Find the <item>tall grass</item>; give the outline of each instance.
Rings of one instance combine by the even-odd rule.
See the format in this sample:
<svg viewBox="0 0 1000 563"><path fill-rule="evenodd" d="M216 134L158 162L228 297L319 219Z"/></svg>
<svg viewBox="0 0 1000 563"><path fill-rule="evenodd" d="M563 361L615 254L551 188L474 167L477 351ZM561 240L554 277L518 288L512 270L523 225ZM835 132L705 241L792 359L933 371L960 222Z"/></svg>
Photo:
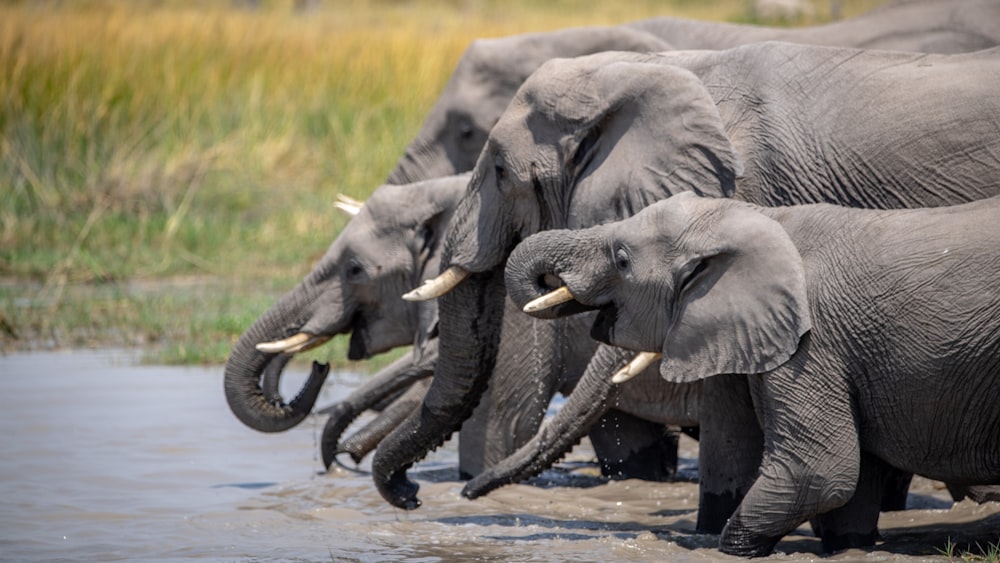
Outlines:
<svg viewBox="0 0 1000 563"><path fill-rule="evenodd" d="M748 0L599 2L595 0L562 0L537 4L523 0L333 1L310 13L296 13L289 2L264 2L257 10L234 7L235 2L99 1L0 3L0 278L0 334L6 349L49 339L60 324L68 333L67 288L94 283L128 287L127 281L200 275L258 289L264 303L303 275L346 222L330 205L337 191L362 199L383 180L418 128L465 47L474 39L594 23L615 23L663 14L710 19L745 20ZM137 316L116 317L93 312L90 323L113 334L123 332L119 323L150 323ZM881 2L842 0L845 14L857 13ZM228 340L243 327L233 326L209 335ZM178 312L172 322L183 324L195 317ZM141 293L124 307L143 308ZM221 360L213 351L200 359Z"/></svg>

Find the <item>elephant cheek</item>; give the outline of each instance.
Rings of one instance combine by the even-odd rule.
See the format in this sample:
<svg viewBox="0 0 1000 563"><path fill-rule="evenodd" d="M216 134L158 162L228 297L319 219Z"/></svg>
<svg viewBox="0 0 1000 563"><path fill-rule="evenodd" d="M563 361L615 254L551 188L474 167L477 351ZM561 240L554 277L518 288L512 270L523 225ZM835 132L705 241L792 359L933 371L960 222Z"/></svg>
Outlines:
<svg viewBox="0 0 1000 563"><path fill-rule="evenodd" d="M612 338L614 331L614 326L618 319L618 309L613 305L609 305L601 308L596 316L590 332L591 338L607 344L612 344Z"/></svg>

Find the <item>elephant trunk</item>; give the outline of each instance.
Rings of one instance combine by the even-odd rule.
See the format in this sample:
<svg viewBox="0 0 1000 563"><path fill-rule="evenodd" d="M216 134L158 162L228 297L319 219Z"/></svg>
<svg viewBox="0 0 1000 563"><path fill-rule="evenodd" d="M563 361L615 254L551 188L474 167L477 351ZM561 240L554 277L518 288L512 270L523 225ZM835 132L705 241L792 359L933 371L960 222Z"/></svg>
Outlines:
<svg viewBox="0 0 1000 563"><path fill-rule="evenodd" d="M307 303L311 303L315 296L309 285L300 285L268 310L242 335L233 349L225 367L224 388L227 401L234 415L247 426L262 432L281 432L296 426L310 413L329 372L329 366L314 365L307 381L294 399L286 404L276 390L281 369L287 361L287 355L260 352L256 348L256 344L286 338L297 332L302 323L299 316ZM266 373L264 384L266 390L262 388L262 377Z"/></svg>
<svg viewBox="0 0 1000 563"><path fill-rule="evenodd" d="M377 489L388 502L400 508L413 509L421 505L416 496L418 486L407 479L406 470L449 437L472 413L486 388L496 360L504 306L504 292L500 268L474 275L439 299L439 339L441 343L435 374L423 404L381 443L373 458L372 471Z"/></svg>
<svg viewBox="0 0 1000 563"><path fill-rule="evenodd" d="M478 498L504 485L520 482L537 475L567 454L587 433L590 429L615 403L615 393L609 376L626 363L634 354L611 346L601 346L594 355L581 379L566 402L554 418L542 428L538 434L512 455L470 480L463 489L462 495L471 499Z"/></svg>
<svg viewBox="0 0 1000 563"><path fill-rule="evenodd" d="M505 278L506 288L511 299L520 307L533 303L564 285L573 293L573 298L584 287L592 285L592 280L581 280L578 274L570 274L581 270L580 266L588 264L601 265L606 264L606 259L597 255L603 251L596 237L579 231L565 230L548 230L527 238L514 249L507 260ZM572 298L567 302L529 311L533 316L541 318L555 318L579 313L595 309Z"/></svg>
<svg viewBox="0 0 1000 563"><path fill-rule="evenodd" d="M340 444L341 436L359 415L368 409L372 409L390 397L395 400L409 387L419 380L427 378L433 374L433 367L437 357L437 339L432 339L427 345L419 362L414 362L414 357L410 355L401 357L369 379L345 400L321 411L330 415L324 428L321 440L321 452L324 465L328 469L339 452L351 453L356 462L360 457L355 457L353 452ZM376 446L382 435L362 453L361 457Z"/></svg>
<svg viewBox="0 0 1000 563"><path fill-rule="evenodd" d="M381 411L379 415L364 427L337 445L335 454L348 453L355 463L359 463L366 455L377 447L380 441L394 429L413 412L420 407L430 384L430 379L426 378L416 382L391 404Z"/></svg>

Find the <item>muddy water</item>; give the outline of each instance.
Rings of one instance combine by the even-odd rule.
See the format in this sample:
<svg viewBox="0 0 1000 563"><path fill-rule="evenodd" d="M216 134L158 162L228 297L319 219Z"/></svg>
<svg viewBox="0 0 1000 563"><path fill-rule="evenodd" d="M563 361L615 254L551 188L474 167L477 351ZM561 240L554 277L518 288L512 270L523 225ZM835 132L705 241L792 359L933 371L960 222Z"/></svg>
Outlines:
<svg viewBox="0 0 1000 563"><path fill-rule="evenodd" d="M323 420L317 416L284 435L263 435L247 429L234 419L223 401L221 368L138 367L127 354L110 352L17 354L0 358L0 381L4 390L0 418L0 561L212 560L403 561L702 561L726 559L713 549L716 537L693 533L698 489L692 481L656 484L631 481L606 482L594 477L587 447L578 448L571 460L531 484L508 487L475 502L460 498L453 445L449 443L410 473L419 480L424 507L408 513L383 503L363 470L322 473L316 445ZM854 550L834 555L834 560L942 560L935 547L950 537L994 542L1000 534L1000 505L951 504L946 493L930 481L920 480L909 500L915 509L883 516L881 526L887 540L871 551ZM773 560L815 560L820 546L804 527L781 543ZM327 405L342 397L362 380L357 374L332 374L319 405ZM684 442L683 474L690 477L695 473L696 443ZM289 376L289 390L302 379Z"/></svg>

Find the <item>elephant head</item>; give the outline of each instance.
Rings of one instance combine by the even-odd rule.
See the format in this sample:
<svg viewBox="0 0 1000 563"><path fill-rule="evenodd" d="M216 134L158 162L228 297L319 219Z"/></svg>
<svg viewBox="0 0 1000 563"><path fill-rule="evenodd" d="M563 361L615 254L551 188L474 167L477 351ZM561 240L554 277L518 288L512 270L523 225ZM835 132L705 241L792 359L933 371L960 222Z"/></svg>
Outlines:
<svg viewBox="0 0 1000 563"><path fill-rule="evenodd" d="M689 71L657 63L657 56L631 53L606 53L581 58L549 61L526 81L491 133L449 230L440 277L410 293L406 298L418 300L439 297L439 355L434 379L419 416L413 416L382 442L373 460L373 477L384 498L398 507L419 507L415 485L406 479L405 470L453 432L472 411L491 376L502 315L504 293L502 271L507 255L519 241L537 232L553 228L584 227L630 216L650 203L678 191L693 190L712 196L731 196L742 166L726 134L716 107L700 80Z"/></svg>
<svg viewBox="0 0 1000 563"><path fill-rule="evenodd" d="M608 50L650 52L670 50L669 44L644 31L627 27L594 26L473 41L465 51L440 96L430 111L416 137L410 144L388 178L388 184L402 184L469 171L473 168L491 129L505 109L524 80L544 62L555 57L574 57Z"/></svg>
<svg viewBox="0 0 1000 563"><path fill-rule="evenodd" d="M337 334L351 333L348 358L360 360L399 346L412 344L420 322L434 325L435 308L406 303L398 296L408 287L437 272L444 230L469 177L462 175L402 186L385 185L377 189L357 212L308 276L264 313L244 333L233 348L225 368L225 394L231 410L247 426L265 432L279 432L295 426L310 413L326 372L316 369L298 397L287 405L276 391L276 381L289 355L314 348Z"/></svg>
<svg viewBox="0 0 1000 563"><path fill-rule="evenodd" d="M593 338L628 349L661 353L660 374L670 382L690 382L722 373L749 374L766 372L786 362L798 348L800 338L811 328L803 261L783 226L744 203L724 199L701 198L687 192L655 204L627 220L575 231L548 231L526 239L509 257L505 279L512 300L528 309L549 290L543 280L556 278L565 284L565 294L586 307L600 309L592 329Z"/></svg>

